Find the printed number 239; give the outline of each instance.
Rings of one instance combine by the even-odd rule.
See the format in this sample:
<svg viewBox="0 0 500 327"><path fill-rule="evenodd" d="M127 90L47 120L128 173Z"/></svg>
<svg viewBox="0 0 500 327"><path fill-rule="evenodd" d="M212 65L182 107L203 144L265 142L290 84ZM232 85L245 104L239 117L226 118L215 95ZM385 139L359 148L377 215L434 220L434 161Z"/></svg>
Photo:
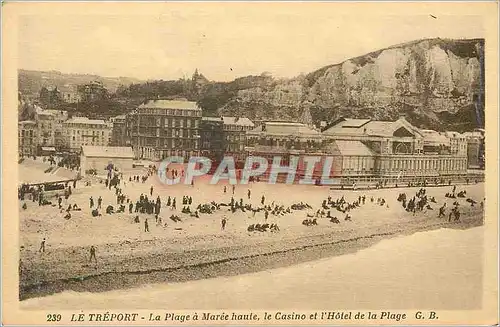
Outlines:
<svg viewBox="0 0 500 327"><path fill-rule="evenodd" d="M61 321L61 317L62 318L60 314L47 314L47 321L50 322L56 322Z"/></svg>

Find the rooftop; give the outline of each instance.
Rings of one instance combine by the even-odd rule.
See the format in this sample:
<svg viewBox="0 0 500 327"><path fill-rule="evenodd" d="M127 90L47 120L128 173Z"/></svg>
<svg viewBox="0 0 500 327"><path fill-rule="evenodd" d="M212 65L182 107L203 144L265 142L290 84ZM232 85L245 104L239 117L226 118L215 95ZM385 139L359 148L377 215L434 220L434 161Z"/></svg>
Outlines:
<svg viewBox="0 0 500 327"><path fill-rule="evenodd" d="M92 120L86 117L72 117L72 118L66 121L65 123L84 124L91 124L106 125L106 122L103 120Z"/></svg>
<svg viewBox="0 0 500 327"><path fill-rule="evenodd" d="M271 135L296 136L319 138L322 136L320 132L311 128L306 125L301 123L289 122L264 122L264 123L248 132L251 134L261 134L263 133Z"/></svg>
<svg viewBox="0 0 500 327"><path fill-rule="evenodd" d="M466 136L462 134L454 131L448 131L444 133L450 138L460 138L460 137L464 138Z"/></svg>
<svg viewBox="0 0 500 327"><path fill-rule="evenodd" d="M449 145L449 140L447 136L443 134L433 130L420 130L420 131L424 138L423 140L425 145L425 143L426 143L438 146L439 145Z"/></svg>
<svg viewBox="0 0 500 327"><path fill-rule="evenodd" d="M337 140L334 142L338 149L342 156L373 156L374 154L368 147L361 142L359 141L347 141Z"/></svg>
<svg viewBox="0 0 500 327"><path fill-rule="evenodd" d="M367 119L360 119L340 118L322 132L327 135L362 135L373 136L392 137L396 131L403 129L401 135L406 136L421 135L418 129L409 123L403 118L396 121L375 121Z"/></svg>
<svg viewBox="0 0 500 327"><path fill-rule="evenodd" d="M82 154L87 157L92 157L115 158L128 158L133 159L134 155L133 151L131 147L120 147L98 146L82 146Z"/></svg>
<svg viewBox="0 0 500 327"><path fill-rule="evenodd" d="M225 125L236 125L241 126L254 127L254 123L249 119L245 117L237 118L239 117L231 117L223 116L222 119Z"/></svg>
<svg viewBox="0 0 500 327"><path fill-rule="evenodd" d="M197 110L202 111L195 102L191 101L171 100L165 100L159 99L157 100L150 100L146 103L139 106L138 109L153 109L157 108L162 109L182 109Z"/></svg>

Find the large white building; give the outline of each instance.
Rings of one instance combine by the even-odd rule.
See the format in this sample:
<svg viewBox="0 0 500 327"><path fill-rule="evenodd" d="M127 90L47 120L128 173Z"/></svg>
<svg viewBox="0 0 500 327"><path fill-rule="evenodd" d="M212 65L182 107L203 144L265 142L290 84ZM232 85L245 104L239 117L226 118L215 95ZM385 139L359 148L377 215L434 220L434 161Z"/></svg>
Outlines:
<svg viewBox="0 0 500 327"><path fill-rule="evenodd" d="M80 151L82 146L106 146L110 144L112 131L112 126L103 120L94 120L84 117L74 117L63 123L63 127L67 144L72 151Z"/></svg>
<svg viewBox="0 0 500 327"><path fill-rule="evenodd" d="M119 170L125 170L133 168L134 153L131 147L119 147L97 146L82 146L80 165L82 173L86 174L91 170L95 170L99 176L106 174L106 169L109 164L111 164Z"/></svg>

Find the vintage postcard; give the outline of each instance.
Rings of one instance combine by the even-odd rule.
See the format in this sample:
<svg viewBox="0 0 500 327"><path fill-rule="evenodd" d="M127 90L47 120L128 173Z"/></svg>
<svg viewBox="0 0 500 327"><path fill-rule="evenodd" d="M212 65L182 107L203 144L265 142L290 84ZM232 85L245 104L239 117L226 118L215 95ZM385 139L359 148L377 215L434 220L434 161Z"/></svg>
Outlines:
<svg viewBox="0 0 500 327"><path fill-rule="evenodd" d="M23 3L6 1L2 8L2 325L494 325L498 323L498 2L369 3L325 2L279 2Z"/></svg>

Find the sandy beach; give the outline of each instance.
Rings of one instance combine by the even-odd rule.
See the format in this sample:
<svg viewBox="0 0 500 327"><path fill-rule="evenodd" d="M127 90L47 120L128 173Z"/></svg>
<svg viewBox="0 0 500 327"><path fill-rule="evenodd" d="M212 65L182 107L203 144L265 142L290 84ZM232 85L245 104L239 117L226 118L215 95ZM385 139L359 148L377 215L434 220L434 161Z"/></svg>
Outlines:
<svg viewBox="0 0 500 327"><path fill-rule="evenodd" d="M157 226L153 215L140 214L141 224L133 223L134 214L113 214L95 218L90 215L89 197L97 198L102 195L104 208L109 204L117 206L114 190L107 190L104 184L83 185L79 183L72 196L63 202L63 208L76 203L83 211L72 213L72 218L67 220L57 207L39 207L37 203L26 201L28 208L20 211L20 299L47 295L66 290L97 292L128 288L151 283L176 282L240 274L287 266L353 252L373 245L381 240L422 231L443 228L463 229L483 224L483 212L479 204L471 208L464 198L452 199L445 198L444 194L451 191L451 187L427 187L428 195L437 198L432 210L425 210L414 215L405 211L396 199L399 193L415 194L419 188L407 188L351 191L331 190L327 187L257 183L236 186L234 198L255 205L260 204L261 196L265 194L266 204L273 202L287 206L302 201L310 204L314 210L298 210L284 216L269 216L268 222L279 224L279 233L261 232L247 232L248 224L264 222L264 214L260 212L253 217L251 212L237 212L233 214L224 208L212 214L200 214L200 219L181 214L183 194L194 197L192 207L212 201L229 203L232 195L230 186L223 192L223 184L213 185L197 182L194 187L183 185L167 186L160 183L154 176L144 183L127 181L122 192L135 202L141 193L148 194L153 185L153 200L159 195L164 205L168 196L177 197L177 211L163 207L160 215L167 226ZM352 201L366 194L366 204L351 211L352 221L344 221L342 214L332 210L332 214L341 220L340 224L330 223L328 219L318 219L318 226L305 226L301 224L307 213L312 213L321 207L321 202L329 196L334 199L344 196L347 201ZM437 218L439 206L446 202L450 209L455 200L460 202L461 221L449 223L447 219ZM484 196L484 183L470 185L458 185L457 191L466 190L468 197L480 202ZM97 263L89 263L89 249L92 244L97 248ZM228 216L228 226L221 232L220 221L223 214ZM38 253L42 238L47 238L46 253ZM182 222L175 223L167 218L174 213L182 218ZM150 232L144 232L143 220L149 220ZM386 199L387 205L381 206L376 203L378 197ZM246 199L248 188L252 193L251 200Z"/></svg>
<svg viewBox="0 0 500 327"><path fill-rule="evenodd" d="M464 230L442 229L417 233L383 240L372 246L354 253L301 263L290 266L234 276L219 277L180 283L171 282L140 285L136 287L98 293L92 292L79 292L68 290L49 296L28 299L20 303L23 310L55 310L79 308L84 309L99 309L103 307L111 310L126 309L152 309L191 310L195 308L199 310L241 310L256 309L292 310L298 308L305 310L328 310L332 308L348 310L370 309L377 310L389 309L442 310L473 310L482 308L483 270L483 235L485 226ZM365 269L368 262L371 269Z"/></svg>

